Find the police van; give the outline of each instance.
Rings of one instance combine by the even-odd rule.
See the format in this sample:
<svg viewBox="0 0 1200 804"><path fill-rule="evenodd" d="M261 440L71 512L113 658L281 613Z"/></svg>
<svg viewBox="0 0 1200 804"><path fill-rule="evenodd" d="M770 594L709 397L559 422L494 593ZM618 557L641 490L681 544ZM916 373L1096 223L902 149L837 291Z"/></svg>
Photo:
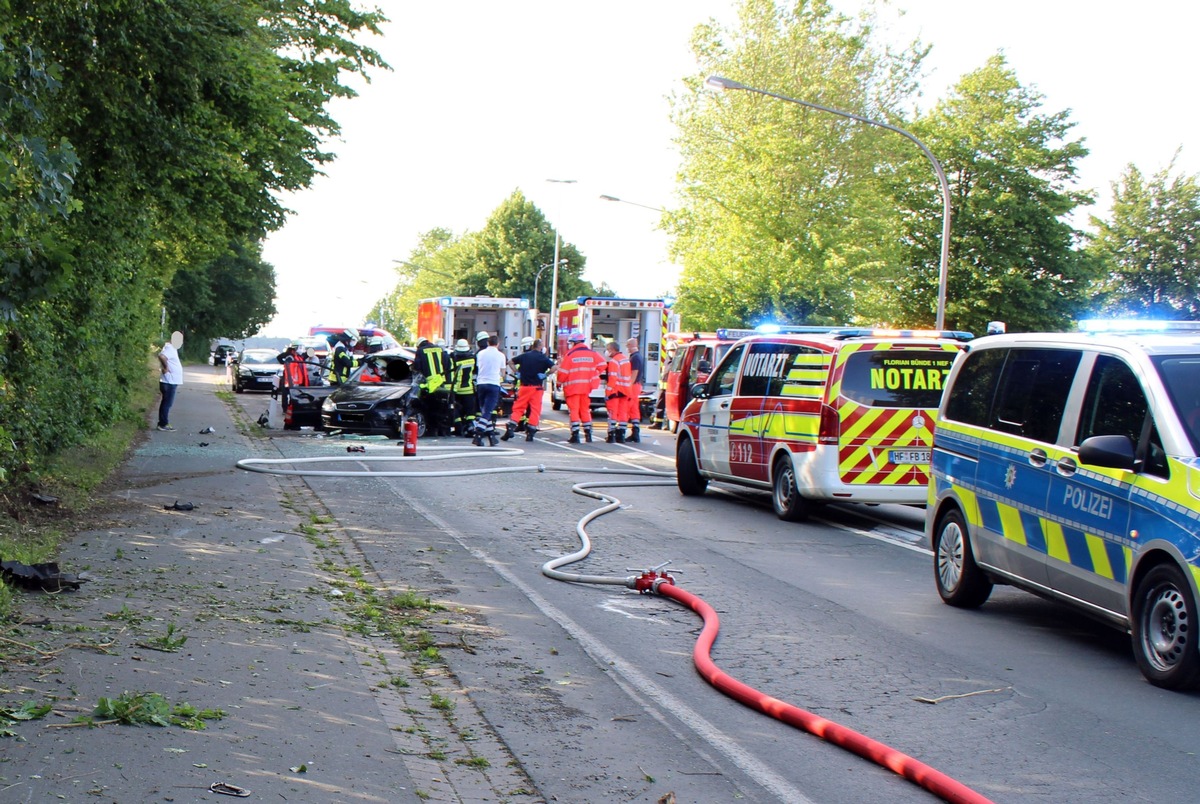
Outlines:
<svg viewBox="0 0 1200 804"><path fill-rule="evenodd" d="M1200 683L1200 612L1196 608L1200 545L1200 323L1095 324L1080 333L999 335L972 342L950 374L935 436L926 530L934 551L936 587L944 602L971 609L985 603L995 583L1008 584L1069 604L1131 633L1133 649L1140 669L1151 683L1168 688L1192 688Z"/></svg>
<svg viewBox="0 0 1200 804"><path fill-rule="evenodd" d="M775 334L755 334L737 341L705 381L690 388L693 398L682 414L676 450L677 483L683 495L702 495L712 480L771 490L774 510L782 520L802 520L814 505L829 501L924 504L936 412L946 375L969 333L802 327L792 327Z"/></svg>

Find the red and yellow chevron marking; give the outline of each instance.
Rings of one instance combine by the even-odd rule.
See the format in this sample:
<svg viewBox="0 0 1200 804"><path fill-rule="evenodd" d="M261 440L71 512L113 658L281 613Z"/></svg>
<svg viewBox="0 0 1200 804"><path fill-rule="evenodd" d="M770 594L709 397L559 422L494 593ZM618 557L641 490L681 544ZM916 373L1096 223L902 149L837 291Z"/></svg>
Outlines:
<svg viewBox="0 0 1200 804"><path fill-rule="evenodd" d="M839 473L842 481L851 484L908 485L929 483L929 466L925 464L891 464L889 457L889 449L930 449L932 442L931 424L935 413L933 409L893 409L873 408L842 400L840 411L841 429L839 453ZM926 425L917 429L912 426L912 421L918 417L924 419Z"/></svg>

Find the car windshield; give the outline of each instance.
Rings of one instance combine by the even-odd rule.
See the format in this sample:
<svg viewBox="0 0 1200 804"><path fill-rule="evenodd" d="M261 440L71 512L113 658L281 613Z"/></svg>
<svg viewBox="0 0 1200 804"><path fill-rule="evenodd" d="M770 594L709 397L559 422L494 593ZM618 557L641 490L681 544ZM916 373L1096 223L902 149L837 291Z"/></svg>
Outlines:
<svg viewBox="0 0 1200 804"><path fill-rule="evenodd" d="M1194 450L1200 453L1200 355L1167 355L1154 358L1154 362L1166 388L1171 403L1179 415Z"/></svg>
<svg viewBox="0 0 1200 804"><path fill-rule="evenodd" d="M247 364L267 364L276 363L277 354L272 351L247 351L242 354L240 362Z"/></svg>
<svg viewBox="0 0 1200 804"><path fill-rule="evenodd" d="M406 382L411 379L412 371L409 359L402 355L375 355L371 361L365 363L357 369L351 377L351 381L362 381L363 376L368 373L373 363L379 364L382 373L379 382L395 383Z"/></svg>

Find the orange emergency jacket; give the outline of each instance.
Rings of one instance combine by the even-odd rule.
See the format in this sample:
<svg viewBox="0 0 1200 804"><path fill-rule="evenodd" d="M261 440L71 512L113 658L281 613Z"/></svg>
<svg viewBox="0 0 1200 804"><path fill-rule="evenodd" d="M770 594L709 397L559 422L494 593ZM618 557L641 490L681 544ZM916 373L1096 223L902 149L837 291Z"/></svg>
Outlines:
<svg viewBox="0 0 1200 804"><path fill-rule="evenodd" d="M562 359L557 374L563 389L564 396L586 395L600 386L599 378L603 360L601 356L584 344L579 344L570 349Z"/></svg>
<svg viewBox="0 0 1200 804"><path fill-rule="evenodd" d="M309 377L306 363L299 359L294 358L284 364L284 374L286 387L300 387L309 385Z"/></svg>
<svg viewBox="0 0 1200 804"><path fill-rule="evenodd" d="M632 389L632 371L628 357L619 350L608 358L607 365L606 396L611 397L615 395L630 397Z"/></svg>

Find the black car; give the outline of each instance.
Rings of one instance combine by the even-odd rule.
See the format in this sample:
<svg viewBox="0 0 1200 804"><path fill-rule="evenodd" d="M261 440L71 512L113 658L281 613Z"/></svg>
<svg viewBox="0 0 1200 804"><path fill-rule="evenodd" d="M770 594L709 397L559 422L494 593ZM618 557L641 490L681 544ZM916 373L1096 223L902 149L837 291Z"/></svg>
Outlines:
<svg viewBox="0 0 1200 804"><path fill-rule="evenodd" d="M270 391L276 388L278 378L284 368L277 360L277 352L270 349L246 349L234 359L233 386L234 393L242 393L247 390L256 391Z"/></svg>
<svg viewBox="0 0 1200 804"><path fill-rule="evenodd" d="M214 366L221 365L225 365L236 360L237 356L237 348L231 344L218 344L210 353L208 360L209 364Z"/></svg>
<svg viewBox="0 0 1200 804"><path fill-rule="evenodd" d="M415 355L410 349L399 348L372 354L370 361L378 361L383 376L376 382L364 378L371 376L369 361L357 368L347 383L333 389L293 389L293 403L304 406L311 405L318 396L323 397L320 403L321 426L327 431L339 430L347 433L381 435L396 438L402 437L404 423L409 420L417 421L419 437L425 433L425 416L418 408L417 401L419 390L413 376L412 367ZM303 398L307 396L315 397L312 401ZM332 391L326 394L313 392Z"/></svg>

